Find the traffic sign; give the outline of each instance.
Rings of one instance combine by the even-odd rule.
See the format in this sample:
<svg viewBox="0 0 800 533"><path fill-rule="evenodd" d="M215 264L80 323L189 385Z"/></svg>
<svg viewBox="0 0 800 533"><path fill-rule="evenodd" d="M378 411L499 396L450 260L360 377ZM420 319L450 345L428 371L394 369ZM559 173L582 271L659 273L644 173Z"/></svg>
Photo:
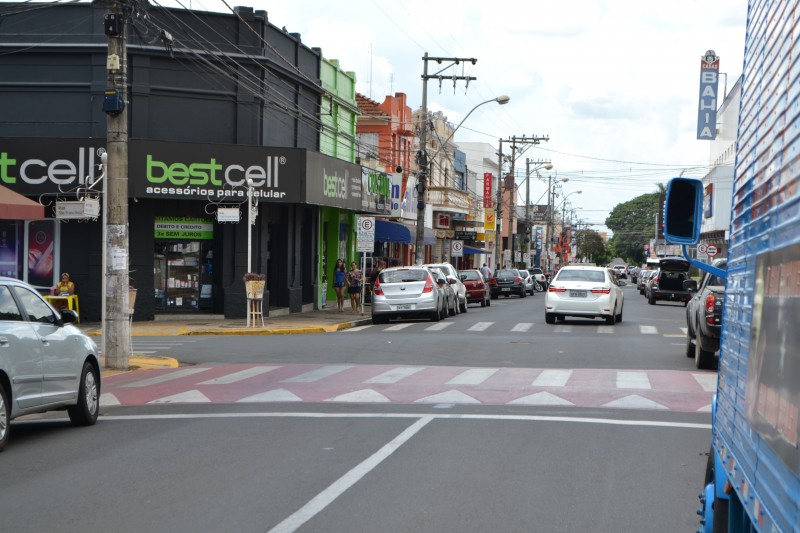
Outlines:
<svg viewBox="0 0 800 533"><path fill-rule="evenodd" d="M463 257L463 241L459 240L451 240L451 257Z"/></svg>
<svg viewBox="0 0 800 533"><path fill-rule="evenodd" d="M371 252L374 250L375 230L375 217L358 217L357 244L357 252Z"/></svg>
<svg viewBox="0 0 800 533"><path fill-rule="evenodd" d="M707 254L708 249L709 245L705 244L698 244L697 246L697 250L698 254Z"/></svg>
<svg viewBox="0 0 800 533"><path fill-rule="evenodd" d="M717 255L718 254L718 250L717 246L713 245L708 245L707 247L706 254L711 257L713 257Z"/></svg>

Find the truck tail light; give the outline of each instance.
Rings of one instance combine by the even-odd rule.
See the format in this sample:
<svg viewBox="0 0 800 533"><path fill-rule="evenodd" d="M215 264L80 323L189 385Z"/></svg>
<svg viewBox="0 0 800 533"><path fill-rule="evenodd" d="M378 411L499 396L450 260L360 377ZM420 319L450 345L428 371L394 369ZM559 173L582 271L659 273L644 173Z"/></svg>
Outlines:
<svg viewBox="0 0 800 533"><path fill-rule="evenodd" d="M714 310L715 310L716 298L714 294L710 294L706 296L705 303L705 308L706 320L707 324L711 325L715 325Z"/></svg>

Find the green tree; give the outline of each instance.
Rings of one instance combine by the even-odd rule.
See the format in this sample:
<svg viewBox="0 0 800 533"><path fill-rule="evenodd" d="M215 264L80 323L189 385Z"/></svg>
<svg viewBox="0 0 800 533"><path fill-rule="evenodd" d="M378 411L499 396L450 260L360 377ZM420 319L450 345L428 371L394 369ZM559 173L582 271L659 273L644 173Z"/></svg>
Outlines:
<svg viewBox="0 0 800 533"><path fill-rule="evenodd" d="M609 260L609 255L603 239L597 231L589 229L581 229L576 232L577 254L579 258L584 258L598 265L605 265Z"/></svg>
<svg viewBox="0 0 800 533"><path fill-rule="evenodd" d="M623 203L617 205L611 212L604 223L613 232L613 236L610 240L608 248L613 249L616 254L635 264L641 264L645 258L644 245L648 243L655 233L655 217L664 185L659 183L659 192L645 194Z"/></svg>

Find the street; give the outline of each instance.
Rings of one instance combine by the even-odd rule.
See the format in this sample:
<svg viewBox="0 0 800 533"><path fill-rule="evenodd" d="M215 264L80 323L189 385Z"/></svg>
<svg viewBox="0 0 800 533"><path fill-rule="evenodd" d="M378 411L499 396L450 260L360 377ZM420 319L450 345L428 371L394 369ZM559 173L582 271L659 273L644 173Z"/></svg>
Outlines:
<svg viewBox="0 0 800 533"><path fill-rule="evenodd" d="M184 364L181 368L118 374L104 378L101 417L97 426L75 430L59 413L14 423L12 443L0 457L0 475L6 481L0 491L0 512L9 531L101 529L115 531L448 531L471 532L496 531L687 531L696 529L697 488L703 476L710 437L709 410L717 374L698 370L684 354L685 322L683 305L648 305L632 285L626 285L623 322L609 327L598 321L568 319L554 325L544 324L544 293L523 299L502 298L439 323L412 321L360 327L335 333L260 337L196 337L134 338L134 349L177 358Z"/></svg>

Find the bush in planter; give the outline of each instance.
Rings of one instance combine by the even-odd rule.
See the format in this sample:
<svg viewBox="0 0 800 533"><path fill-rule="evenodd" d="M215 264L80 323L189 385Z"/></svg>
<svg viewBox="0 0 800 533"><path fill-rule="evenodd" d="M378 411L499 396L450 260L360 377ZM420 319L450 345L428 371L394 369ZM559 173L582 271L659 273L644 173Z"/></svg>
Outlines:
<svg viewBox="0 0 800 533"><path fill-rule="evenodd" d="M265 284L265 275L260 273L251 273L249 272L244 274L243 281L245 282L247 298L254 299L259 299L263 297L263 295Z"/></svg>

